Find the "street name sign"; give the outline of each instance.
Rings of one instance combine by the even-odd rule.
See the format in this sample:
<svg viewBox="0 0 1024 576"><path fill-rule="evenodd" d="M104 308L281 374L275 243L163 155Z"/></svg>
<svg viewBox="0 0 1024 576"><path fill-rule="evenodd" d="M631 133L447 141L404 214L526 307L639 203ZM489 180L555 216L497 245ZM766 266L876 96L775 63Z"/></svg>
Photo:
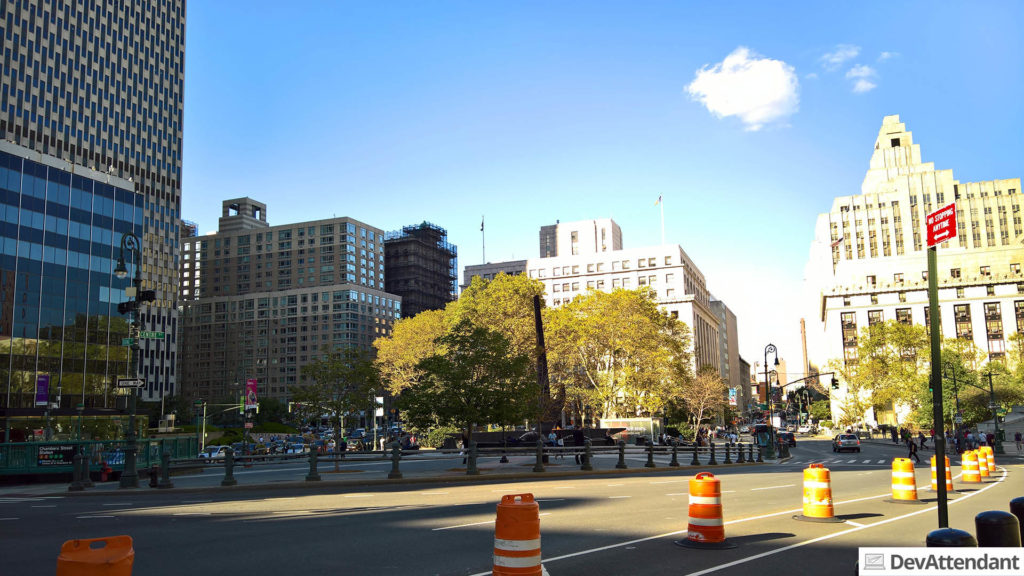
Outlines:
<svg viewBox="0 0 1024 576"><path fill-rule="evenodd" d="M140 331L139 338L144 339L165 339L165 333L157 331Z"/></svg>
<svg viewBox="0 0 1024 576"><path fill-rule="evenodd" d="M135 341L131 338L122 338L121 345L124 346L131 346L134 342Z"/></svg>
<svg viewBox="0 0 1024 576"><path fill-rule="evenodd" d="M927 234L927 246L931 247L955 237L957 233L956 204L952 203L928 214L926 218Z"/></svg>
<svg viewBox="0 0 1024 576"><path fill-rule="evenodd" d="M140 388L144 387L145 383L143 379L119 378L117 381L117 388Z"/></svg>

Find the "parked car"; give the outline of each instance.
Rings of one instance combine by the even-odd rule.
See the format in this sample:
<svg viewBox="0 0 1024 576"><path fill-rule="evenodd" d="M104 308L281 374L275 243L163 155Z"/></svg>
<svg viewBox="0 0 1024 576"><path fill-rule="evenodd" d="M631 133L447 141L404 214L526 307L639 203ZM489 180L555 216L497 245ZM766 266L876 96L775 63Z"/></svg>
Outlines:
<svg viewBox="0 0 1024 576"><path fill-rule="evenodd" d="M750 432L750 428L748 425L744 425L739 428L739 432L742 433L748 433Z"/></svg>
<svg viewBox="0 0 1024 576"><path fill-rule="evenodd" d="M832 444L833 452L841 452L845 450L851 450L859 453L861 451L859 438L854 434L839 434L834 437Z"/></svg>
<svg viewBox="0 0 1024 576"><path fill-rule="evenodd" d="M306 453L310 450L307 445L302 443L293 443L286 448L285 453L288 454L301 454Z"/></svg>
<svg viewBox="0 0 1024 576"><path fill-rule="evenodd" d="M199 453L199 457L208 462L212 460L224 460L224 452L229 448L226 446L208 446Z"/></svg>
<svg viewBox="0 0 1024 576"><path fill-rule="evenodd" d="M798 433L802 434L806 434L811 432L811 427L812 426L804 424L806 425L801 425L797 430Z"/></svg>

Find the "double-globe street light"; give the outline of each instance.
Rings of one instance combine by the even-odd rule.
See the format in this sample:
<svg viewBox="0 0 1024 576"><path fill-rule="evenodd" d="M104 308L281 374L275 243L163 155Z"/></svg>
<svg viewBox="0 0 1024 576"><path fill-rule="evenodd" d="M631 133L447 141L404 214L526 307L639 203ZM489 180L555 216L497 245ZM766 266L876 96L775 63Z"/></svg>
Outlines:
<svg viewBox="0 0 1024 576"><path fill-rule="evenodd" d="M769 412L768 428L769 436L767 450L767 457L773 460L776 456L775 452L776 436L776 432L774 428L774 410L770 378L770 371L768 367L768 358L769 354L774 354L774 366L779 366L776 346L772 344L768 344L765 349L764 353L765 379L765 387Z"/></svg>

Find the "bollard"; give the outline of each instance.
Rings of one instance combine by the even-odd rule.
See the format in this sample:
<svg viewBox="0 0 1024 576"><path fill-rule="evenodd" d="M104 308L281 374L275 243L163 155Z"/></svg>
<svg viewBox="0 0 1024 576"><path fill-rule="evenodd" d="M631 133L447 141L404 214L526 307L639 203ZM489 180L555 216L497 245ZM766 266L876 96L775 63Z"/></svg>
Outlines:
<svg viewBox="0 0 1024 576"><path fill-rule="evenodd" d="M710 453L710 458L707 465L717 465L718 463L716 459L715 452L715 445L713 441L709 441Z"/></svg>
<svg viewBox="0 0 1024 576"><path fill-rule="evenodd" d="M699 447L695 442L692 446L692 459L690 463L691 466L699 466L700 462L698 456L698 451Z"/></svg>
<svg viewBox="0 0 1024 576"><path fill-rule="evenodd" d="M961 530L950 528L942 528L929 532L926 538L926 547L978 547L977 542L972 535L967 532Z"/></svg>
<svg viewBox="0 0 1024 576"><path fill-rule="evenodd" d="M792 516L796 520L816 522L843 522L840 518L834 516L833 500L830 485L830 471L818 462L810 465L803 471L803 514Z"/></svg>
<svg viewBox="0 0 1024 576"><path fill-rule="evenodd" d="M762 447L759 445L757 448L757 458L756 462L760 463L764 463Z"/></svg>
<svg viewBox="0 0 1024 576"><path fill-rule="evenodd" d="M1024 497L1018 497L1010 501L1010 511L1017 517L1022 538L1024 538Z"/></svg>
<svg viewBox="0 0 1024 576"><path fill-rule="evenodd" d="M730 454L730 444L726 442L725 449L725 457L724 464L732 464L732 460Z"/></svg>
<svg viewBox="0 0 1024 576"><path fill-rule="evenodd" d="M618 443L618 449L619 453L617 465L616 463L615 467L617 469L626 469L627 467L625 460L625 442L621 440Z"/></svg>
<svg viewBox="0 0 1024 576"><path fill-rule="evenodd" d="M543 465L543 452L544 448L542 439L538 438L536 446L536 461L532 471L536 473L542 473L546 471Z"/></svg>
<svg viewBox="0 0 1024 576"><path fill-rule="evenodd" d="M746 461L742 444L740 443L737 447L738 458L737 459L737 463L745 463Z"/></svg>
<svg viewBox="0 0 1024 576"><path fill-rule="evenodd" d="M669 465L671 467L677 467L680 465L678 461L678 441L673 440L671 446L671 452L672 456Z"/></svg>
<svg viewBox="0 0 1024 576"><path fill-rule="evenodd" d="M1021 548L1021 537L1018 518L1014 515L1003 511L985 511L975 516L975 523L978 547L1006 547Z"/></svg>
<svg viewBox="0 0 1024 576"><path fill-rule="evenodd" d="M392 469L388 475L388 479L401 479L403 476L399 468L399 463L401 456L399 442L396 441L392 443L392 453L391 457L392 461Z"/></svg>
<svg viewBox="0 0 1024 576"><path fill-rule="evenodd" d="M161 455L161 461L160 470L161 472L160 479L156 487L159 489L166 489L175 487L170 478L170 452L165 450Z"/></svg>
<svg viewBox="0 0 1024 576"><path fill-rule="evenodd" d="M225 451L224 468L225 466L225 475L221 483L222 486L233 486L237 484L237 480L233 477L234 457L234 453L233 449L229 447Z"/></svg>
<svg viewBox="0 0 1024 576"><path fill-rule="evenodd" d="M539 506L531 493L504 495L498 505L495 523L495 537L493 549L493 576L541 576L546 573L541 563L541 544Z"/></svg>
<svg viewBox="0 0 1024 576"><path fill-rule="evenodd" d="M712 549L727 549L737 547L725 539L725 535L721 499L721 482L709 472L701 472L689 481L688 529L686 539L675 541L677 545L689 548Z"/></svg>
<svg viewBox="0 0 1024 576"><path fill-rule="evenodd" d="M471 440L468 453L468 462L466 474L469 475L479 475L480 473L477 467L477 443Z"/></svg>
<svg viewBox="0 0 1024 576"><path fill-rule="evenodd" d="M90 469L89 456L85 452L84 446L82 449L82 468L81 479L83 487L88 488L94 487L94 484L91 479L90 474Z"/></svg>
<svg viewBox="0 0 1024 576"><path fill-rule="evenodd" d="M653 442L649 442L646 449L647 453L647 460L644 467L652 468L656 467L653 457L653 453L654 447Z"/></svg>
<svg viewBox="0 0 1024 576"><path fill-rule="evenodd" d="M584 449L583 460L581 470L588 471L593 470L592 461L592 442L590 438L586 437L584 441Z"/></svg>
<svg viewBox="0 0 1024 576"><path fill-rule="evenodd" d="M73 467L72 465L73 480L71 484L68 488L69 492L83 491L85 488L81 478L81 461L83 457L80 451L77 449L73 458Z"/></svg>
<svg viewBox="0 0 1024 576"><path fill-rule="evenodd" d="M152 488L157 488L159 483L160 467L158 464L153 464L149 470L149 475L148 486Z"/></svg>
<svg viewBox="0 0 1024 576"><path fill-rule="evenodd" d="M309 471L305 479L307 481L320 481L321 478L318 472L318 451L313 447L310 451L309 462Z"/></svg>

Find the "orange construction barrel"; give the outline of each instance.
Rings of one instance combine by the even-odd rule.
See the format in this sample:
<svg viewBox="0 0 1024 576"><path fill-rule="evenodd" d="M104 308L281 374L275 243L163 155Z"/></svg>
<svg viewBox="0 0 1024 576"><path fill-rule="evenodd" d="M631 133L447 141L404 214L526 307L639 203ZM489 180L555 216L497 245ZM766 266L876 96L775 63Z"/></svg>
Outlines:
<svg viewBox="0 0 1024 576"><path fill-rule="evenodd" d="M953 491L953 485L949 459L947 455L944 457L945 465L945 476L946 492L949 493ZM931 458L931 483L930 487L932 491L937 491L937 476L938 474L936 460L934 454Z"/></svg>
<svg viewBox="0 0 1024 576"><path fill-rule="evenodd" d="M709 472L701 472L689 481L688 531L686 539L677 541L677 545L693 548L716 549L723 549L734 548L735 544L730 543L725 538L721 499L721 484L719 479Z"/></svg>
<svg viewBox="0 0 1024 576"><path fill-rule="evenodd" d="M541 559L539 507L532 494L524 494L504 495L497 506L497 515L495 525L495 539L493 555L493 576L541 576L543 571Z"/></svg>
<svg viewBox="0 0 1024 576"><path fill-rule="evenodd" d="M962 462L961 466L962 472L962 482L967 483L981 483L979 464L976 451L967 451L962 454Z"/></svg>
<svg viewBox="0 0 1024 576"><path fill-rule="evenodd" d="M994 473L996 470L994 451L994 449L990 446L985 445L978 449L985 453L987 460L987 468L990 473Z"/></svg>
<svg viewBox="0 0 1024 576"><path fill-rule="evenodd" d="M975 452L977 458L980 477L983 478L989 477L991 473L988 464L988 454L982 449L985 447L981 447L975 450Z"/></svg>
<svg viewBox="0 0 1024 576"><path fill-rule="evenodd" d="M69 540L64 543L57 561L56 576L131 576L134 557L133 540L128 534L102 538Z"/></svg>
<svg viewBox="0 0 1024 576"><path fill-rule="evenodd" d="M803 514L792 516L797 520L817 522L842 522L840 518L835 517L830 482L830 471L818 462L810 465L803 472Z"/></svg>
<svg viewBox="0 0 1024 576"><path fill-rule="evenodd" d="M891 498L886 500L889 502L911 504L924 504L917 498L916 476L913 462L907 458L895 458L892 463L892 471L891 488L892 494Z"/></svg>

